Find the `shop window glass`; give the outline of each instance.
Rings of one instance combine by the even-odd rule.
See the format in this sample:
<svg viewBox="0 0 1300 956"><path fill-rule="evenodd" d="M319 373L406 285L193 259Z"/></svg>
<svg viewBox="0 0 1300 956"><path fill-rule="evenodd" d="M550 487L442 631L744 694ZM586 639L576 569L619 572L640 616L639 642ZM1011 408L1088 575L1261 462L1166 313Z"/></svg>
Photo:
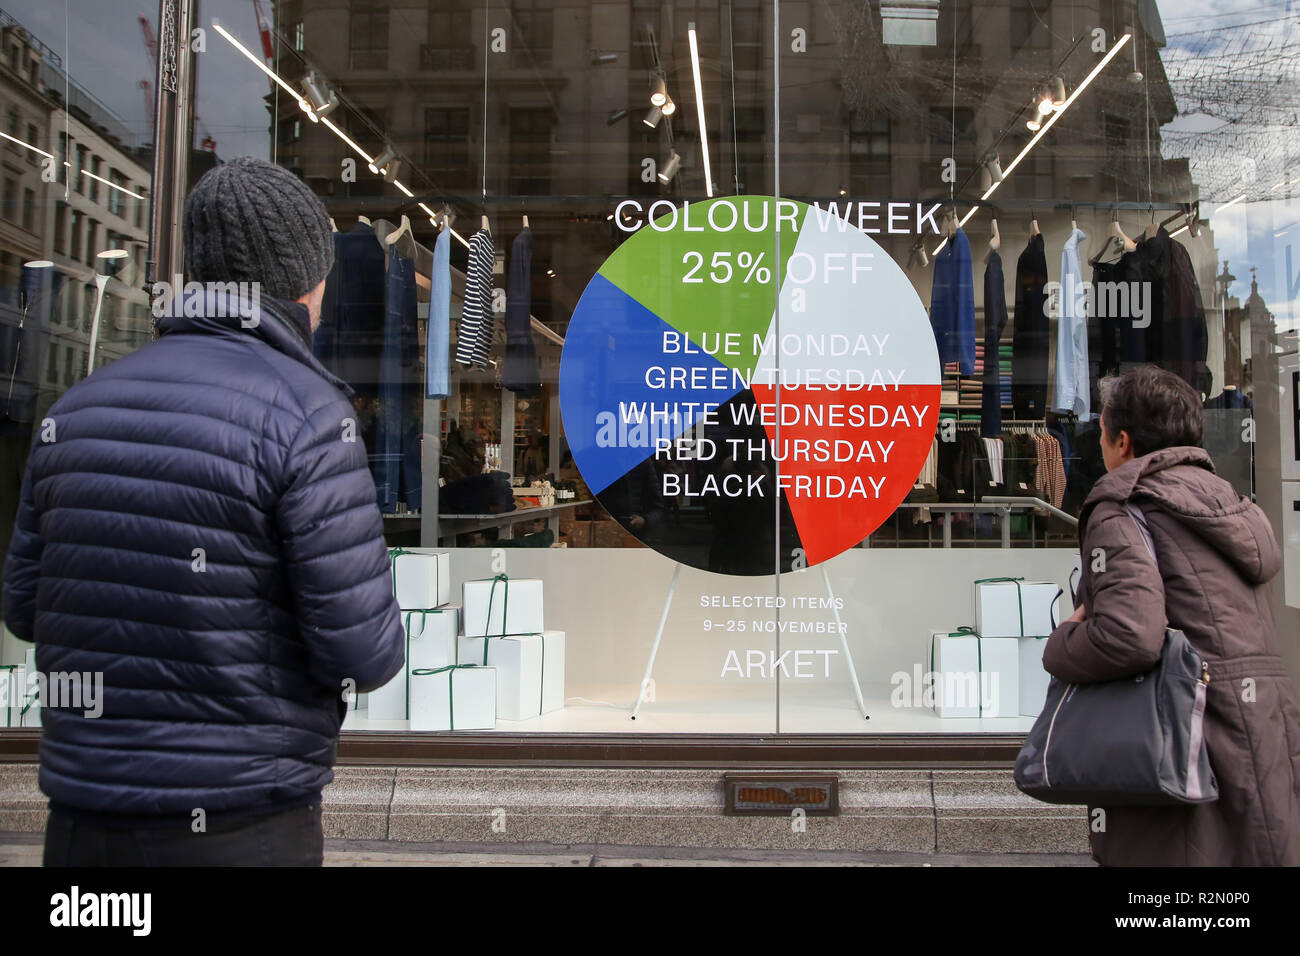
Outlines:
<svg viewBox="0 0 1300 956"><path fill-rule="evenodd" d="M1258 25L1257 0L1220 3L1209 27L1172 2L1102 3L1099 11L1028 0L932 4L781 4L768 3L337 0L274 6L284 36L265 63L296 92L309 65L339 100L327 124L309 122L291 97L215 31L196 81L195 110L218 142L196 159L195 170L247 153L283 163L318 193L338 228L331 303L312 348L349 387L388 545L445 552L452 571L439 605L465 603L465 585L506 572L515 599L541 580L545 628L566 634L564 698L552 713L515 720L499 709L485 729L503 733L1020 734L1033 713L938 713L926 694L932 642L981 623L977 579L1016 577L1064 592L1050 616L1068 616L1082 505L1104 472L1097 417L1100 379L1142 361L1177 372L1204 395L1207 449L1239 493L1256 498L1282 533L1287 413L1277 396L1296 345L1296 120L1275 101L1300 78L1276 56L1289 24ZM110 288L96 363L128 354L152 334L142 281L148 204L106 187L113 235L96 230L82 169L106 168L109 181L148 196L152 130L132 73L107 79L89 70L83 30L40 39L71 54L49 83L88 94L1 122L58 131L57 156L72 169L70 200L7 152L4 215L31 226L4 232L0 360L9 359L23 264L48 252L68 284L49 316L65 316L25 373L31 415L2 439L29 442L35 422L86 364L87 266L105 242L131 250L129 276ZM1083 235L1080 280L1117 283L1142 257L1109 239L1116 224L1142 251L1178 257L1177 290L1158 269L1095 292L1092 313L1062 316L1058 283L1073 220ZM824 389L824 405L898 420L855 428L815 419L804 375L879 374L881 389ZM410 730L404 694L354 702L347 730ZM1025 125L1056 74L1074 98L1041 138ZM90 0L73 0L72 14L134 50L138 23L112 24ZM446 229L450 310L441 320L431 304L433 253ZM1071 396L1062 387L1062 321L1084 333ZM254 9L220 20L256 60L263 56ZM985 307L984 280L997 252L1006 327ZM7 0L5 11L37 33L39 0ZM902 409L883 404L891 373L917 389ZM1041 250L1043 298L1016 295L1039 280L1016 272ZM849 460L811 461L845 435L857 437ZM692 402L715 407L675 429L662 421ZM387 273L395 260L412 266L392 303ZM962 219L962 240L940 234L944 205ZM465 308L470 277L486 293L483 316ZM1188 303L1183 313L1143 314L1155 301ZM651 111L660 79L677 110ZM388 177L371 173L363 155L391 163ZM903 483L873 497L870 479ZM824 479L860 476L860 492ZM1298 625L1290 605L1278 605L1279 622Z"/></svg>

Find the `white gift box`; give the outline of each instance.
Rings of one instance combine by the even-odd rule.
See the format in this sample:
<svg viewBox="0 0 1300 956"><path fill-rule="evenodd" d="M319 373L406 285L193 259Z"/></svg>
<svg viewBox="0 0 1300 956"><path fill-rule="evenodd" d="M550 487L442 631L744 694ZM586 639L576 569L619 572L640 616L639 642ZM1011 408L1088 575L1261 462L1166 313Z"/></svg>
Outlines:
<svg viewBox="0 0 1300 956"><path fill-rule="evenodd" d="M497 676L496 695L498 719L515 721L529 719L563 708L565 704L565 632L547 629L536 634L501 637L459 637L457 661L462 664L482 664L484 660L484 644L487 643L487 665L496 669Z"/></svg>
<svg viewBox="0 0 1300 956"><path fill-rule="evenodd" d="M410 671L416 669L436 669L456 663L456 643L458 628L458 607L448 606L440 608L402 611L401 617L406 636L405 659L403 668L386 684L368 693L367 717L371 720L408 720L408 679Z"/></svg>
<svg viewBox="0 0 1300 956"><path fill-rule="evenodd" d="M451 601L450 570L450 552L427 549L412 550L396 548L389 551L392 568L394 592L400 609L426 609L444 606Z"/></svg>
<svg viewBox="0 0 1300 956"><path fill-rule="evenodd" d="M437 669L412 669L411 686L410 731L435 731L489 729L495 728L496 696L496 676L493 668L458 665Z"/></svg>
<svg viewBox="0 0 1300 956"><path fill-rule="evenodd" d="M1051 676L1044 668L1042 661L1046 645L1046 639L1026 638L1019 638L1019 713L1023 716L1038 717L1045 703Z"/></svg>
<svg viewBox="0 0 1300 956"><path fill-rule="evenodd" d="M937 631L931 633L931 668L935 711L942 718L1004 718L1019 716L1019 640L1014 638L985 638L973 633Z"/></svg>
<svg viewBox="0 0 1300 956"><path fill-rule="evenodd" d="M1053 607L1062 591L1055 583L1012 579L996 579L975 582L975 628L983 638L1029 637L1044 637L1050 635L1054 627Z"/></svg>
<svg viewBox="0 0 1300 956"><path fill-rule="evenodd" d="M496 578L465 581L462 587L462 601L463 633L471 638L489 635L535 634L543 631L543 582L539 579L508 579L503 575Z"/></svg>

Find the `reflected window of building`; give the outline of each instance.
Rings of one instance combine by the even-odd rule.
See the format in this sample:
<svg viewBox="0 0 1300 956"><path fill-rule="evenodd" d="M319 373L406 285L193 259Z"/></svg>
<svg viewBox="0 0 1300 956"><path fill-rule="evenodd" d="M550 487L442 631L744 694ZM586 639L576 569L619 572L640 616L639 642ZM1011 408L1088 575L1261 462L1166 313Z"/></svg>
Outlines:
<svg viewBox="0 0 1300 956"><path fill-rule="evenodd" d="M467 71L474 69L474 46L471 34L472 29L471 0L430 0L428 16L428 41L421 49L421 69L440 71Z"/></svg>
<svg viewBox="0 0 1300 956"><path fill-rule="evenodd" d="M763 12L759 0L738 0L732 4L731 15L732 53L733 68L738 72L761 70L762 56Z"/></svg>
<svg viewBox="0 0 1300 956"><path fill-rule="evenodd" d="M471 182L469 109L464 107L432 108L425 109L424 160L428 173L437 184L452 188L467 186Z"/></svg>
<svg viewBox="0 0 1300 956"><path fill-rule="evenodd" d="M552 54L554 7L553 0L511 0L511 14L515 28L511 53L511 66L515 68L529 68L546 69L552 66Z"/></svg>
<svg viewBox="0 0 1300 956"><path fill-rule="evenodd" d="M510 110L510 192L519 195L537 195L549 192L551 180L550 150L553 115L549 108L523 108Z"/></svg>
<svg viewBox="0 0 1300 956"><path fill-rule="evenodd" d="M849 133L850 190L853 195L887 195L890 189L890 121L888 116L864 116L856 112L851 116Z"/></svg>
<svg viewBox="0 0 1300 956"><path fill-rule="evenodd" d="M1034 2L1035 0L1011 0L1009 34L1012 54L1025 50L1032 51L1050 49L1051 38L1046 17L1037 7L1042 6L1045 11L1051 5Z"/></svg>
<svg viewBox="0 0 1300 956"><path fill-rule="evenodd" d="M383 69L388 65L389 51L389 0L352 0L349 26L350 66L354 69Z"/></svg>

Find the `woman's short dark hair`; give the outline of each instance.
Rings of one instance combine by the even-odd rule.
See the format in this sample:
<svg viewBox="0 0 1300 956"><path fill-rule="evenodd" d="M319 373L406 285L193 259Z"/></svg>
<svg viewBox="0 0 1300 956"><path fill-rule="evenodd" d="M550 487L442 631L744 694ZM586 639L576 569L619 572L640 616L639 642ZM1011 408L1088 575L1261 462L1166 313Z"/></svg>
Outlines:
<svg viewBox="0 0 1300 956"><path fill-rule="evenodd" d="M1103 410L1103 425L1109 440L1114 441L1122 430L1129 433L1135 457L1169 447L1202 445L1204 422L1201 396L1184 380L1171 372L1152 366L1141 366L1101 380L1100 387Z"/></svg>

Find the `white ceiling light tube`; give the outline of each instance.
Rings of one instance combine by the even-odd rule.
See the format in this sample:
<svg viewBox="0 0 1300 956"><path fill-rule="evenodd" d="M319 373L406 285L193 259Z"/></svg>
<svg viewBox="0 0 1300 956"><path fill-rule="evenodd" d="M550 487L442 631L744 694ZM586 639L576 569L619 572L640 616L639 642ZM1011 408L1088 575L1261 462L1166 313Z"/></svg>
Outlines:
<svg viewBox="0 0 1300 956"><path fill-rule="evenodd" d="M219 23L213 20L213 28L274 82L282 88L301 105L306 102L302 95L263 62ZM329 129L369 164L372 160L371 156L337 126L322 114L319 118L320 123Z"/></svg>
<svg viewBox="0 0 1300 956"><path fill-rule="evenodd" d="M970 209L966 215L959 220L958 224L958 228L962 228L970 220L980 207L977 204ZM932 255L938 255L941 250L945 247L948 240L946 236L934 250Z"/></svg>
<svg viewBox="0 0 1300 956"><path fill-rule="evenodd" d="M214 29L237 49L259 69L302 105L305 101L301 94L270 68L256 55L238 40L217 21L213 20L212 25ZM305 109L309 109L310 104L306 105Z"/></svg>
<svg viewBox="0 0 1300 956"><path fill-rule="evenodd" d="M372 162L372 157L330 120L325 117L321 117L321 124L332 131L344 142L348 145L364 160L369 164Z"/></svg>
<svg viewBox="0 0 1300 956"><path fill-rule="evenodd" d="M696 29L694 21L687 25L694 86L697 103L700 147L705 179L706 194L709 198L714 195L711 174L711 167L707 136L705 109L702 90L702 82Z"/></svg>
<svg viewBox="0 0 1300 956"><path fill-rule="evenodd" d="M52 154L45 151L34 145L3 132L0 132L0 137L48 158L53 158Z"/></svg>
<svg viewBox="0 0 1300 956"><path fill-rule="evenodd" d="M1132 37L1132 33L1125 33L1059 107L1055 108L1051 114L1043 120L1035 134L1016 157L1011 161L1003 171L1004 179L1009 176L1030 151L1065 112L1078 98ZM981 200L986 200L1001 185L1001 180L992 184L981 196Z"/></svg>

